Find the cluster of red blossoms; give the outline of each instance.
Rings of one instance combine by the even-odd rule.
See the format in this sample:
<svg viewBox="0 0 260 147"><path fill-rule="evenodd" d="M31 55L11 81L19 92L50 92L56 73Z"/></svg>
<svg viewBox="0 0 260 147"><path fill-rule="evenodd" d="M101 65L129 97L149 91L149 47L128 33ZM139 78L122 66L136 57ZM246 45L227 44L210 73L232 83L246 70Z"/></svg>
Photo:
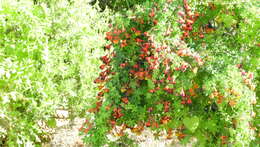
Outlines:
<svg viewBox="0 0 260 147"><path fill-rule="evenodd" d="M182 25L181 28L184 31L182 36L181 39L182 40L187 39L185 38L189 38L190 34L191 31L192 33L193 28L192 26L194 23L198 18L200 16L199 13L195 12L194 14L191 13L191 9L188 4L187 0L183 0L184 6L184 12L179 10L178 15L182 17L178 22ZM204 35L202 34L200 34L199 38L204 38Z"/></svg>
<svg viewBox="0 0 260 147"><path fill-rule="evenodd" d="M154 85L154 89L149 89L148 92L153 93L157 91L162 90L168 94L174 94L182 97L182 104L192 104L191 97L196 95L195 90L199 87L195 83L194 87L186 91L182 89L181 93L175 91L174 85L177 83L174 74L179 71L184 72L191 66L187 63L182 63L180 66L173 69L171 65L175 63L169 58L165 57L165 53L168 53L169 47L165 45L164 46L156 47L152 37L139 26L145 25L154 26L158 24L156 17L156 9L151 9L148 15L149 20L145 20L141 18L134 18L133 22L139 24L134 27L128 29L124 28L115 28L111 31L106 33L106 39L111 42L103 48L108 51L108 54L100 58L103 63L100 67L101 71L98 78L93 82L100 85L98 87L100 91L97 95L97 99L96 106L88 111L90 112L97 113L100 109L104 100L103 98L105 94L110 92L110 89L106 85L107 82L112 79L116 72L123 71L128 71L130 80L131 80L136 82L137 86L141 86L144 80L148 80L152 81ZM158 122L152 117L149 116L148 122L143 122L134 127L130 127L124 124L119 134L122 134L123 129L130 128L134 133L139 133L143 130L144 126L158 128L160 124L166 124L171 120L171 116L163 115ZM111 104L105 108L108 110L113 109L110 122L109 123L113 129L116 125L117 120L124 116L122 107L120 105L116 105ZM122 83L120 91L122 95L121 101L123 106L131 103L131 96L134 92L134 89L130 88L129 83ZM187 17L185 31L191 31L192 25L189 21L196 18L190 14L190 10L185 3L185 8ZM184 50L180 50L177 54L180 56L192 56L200 65L202 61L198 55L194 53L184 53ZM171 111L171 102L165 100L157 103L159 104L163 104L163 110L165 113ZM116 54L125 53L129 54L129 49L131 49L131 55L124 57L127 59L120 59L120 63L113 61L119 61ZM162 77L158 77L154 78L152 75L157 68L164 73ZM148 108L148 112L152 112L154 108ZM168 131L170 137L173 131Z"/></svg>
<svg viewBox="0 0 260 147"><path fill-rule="evenodd" d="M195 84L194 87L189 89L189 92L185 92L182 88L180 95L182 98L181 104L192 104L192 100L191 97L196 95L194 91L196 90L193 90L198 88L197 84Z"/></svg>
<svg viewBox="0 0 260 147"><path fill-rule="evenodd" d="M105 87L105 83L111 79L110 76L115 74L115 72L112 72L112 68L111 63L116 55L116 51L113 50L112 47L123 49L129 46L134 44L136 46L141 49L135 51L139 56L139 58L134 65L130 65L127 61L120 63L119 66L122 69L128 69L131 77L135 79L139 82L143 80L152 78L152 70L157 68L158 58L154 56L153 50L155 49L155 45L152 43L152 39L147 32L143 32L134 27L128 30L126 29L121 29L115 28L111 31L106 33L106 39L112 43L107 45L103 49L110 51L108 54L100 58L103 63L100 67L101 71L98 78L94 80L94 83L99 84L98 88L100 90L97 96L98 102L96 102L96 107L89 109L89 112L98 112L102 104L102 98L105 93L109 93L109 89ZM153 8L149 14L151 20L146 22L141 18L134 18L133 21L145 25L157 25L157 21L155 18L155 11ZM121 88L121 92L127 96L121 98L121 101L125 104L129 104L128 96L133 92L129 85L125 85ZM114 108L112 116L113 115L114 119L117 119L123 116L120 108ZM147 62L149 66L144 65L144 62ZM108 110L111 108L109 107L106 109ZM113 120L111 124L113 124Z"/></svg>

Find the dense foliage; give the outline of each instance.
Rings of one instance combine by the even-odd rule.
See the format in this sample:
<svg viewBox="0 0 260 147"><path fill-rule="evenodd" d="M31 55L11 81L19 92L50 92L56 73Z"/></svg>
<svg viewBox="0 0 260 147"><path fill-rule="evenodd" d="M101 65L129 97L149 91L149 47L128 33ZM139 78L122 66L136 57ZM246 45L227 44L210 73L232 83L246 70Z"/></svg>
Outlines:
<svg viewBox="0 0 260 147"><path fill-rule="evenodd" d="M104 9L109 8L111 10L115 11L119 11L132 8L134 5L141 4L146 1L140 0L91 0L90 3L92 5L97 4L98 2L98 4L101 9L101 11L106 10Z"/></svg>
<svg viewBox="0 0 260 147"><path fill-rule="evenodd" d="M104 42L103 35L99 32L104 32L107 27L102 25L106 24L105 12L100 14L84 1L78 1L78 3L69 4L68 1L49 1L53 3L46 3L46 1L38 1L38 5L34 5L33 1L21 1L5 0L0 2L0 105L0 146L4 145L11 146L32 146L48 140L49 133L42 123L49 127L55 127L55 120L54 118L56 109L67 109L70 113L70 119L83 114L87 104L87 100L94 96L93 90L95 91L92 81L98 68L92 65L99 64L97 56L100 56L101 50L95 50L95 48L100 48Z"/></svg>
<svg viewBox="0 0 260 147"><path fill-rule="evenodd" d="M260 24L258 20L259 3L255 0L126 0L0 0L0 146L42 146L43 141L49 141L50 135L49 128L56 128L56 110L61 109L68 110L70 119L77 117L87 117L86 121L81 128L85 144L95 147L106 145L113 146L129 146L134 144L134 140L127 136L130 131L138 136L145 129L151 130L156 138L160 136L169 139L177 138L184 144L196 138L195 146L255 146L259 143L259 103L257 99L260 93L259 83L260 51Z"/></svg>
<svg viewBox="0 0 260 147"><path fill-rule="evenodd" d="M117 136L122 144L126 144L126 140L122 142L120 138L126 138L128 128L134 133L139 134L145 129L149 128L157 134L161 135L166 131L165 137L170 140L175 134L181 142L186 143L193 137L197 138L197 146L219 146L223 145L242 146L249 146L256 138L256 128L253 124L255 116L254 107L256 103L256 82L254 77L258 77L259 67L259 23L255 14L259 11L254 7L255 1L243 3L239 1L227 1L206 2L180 0L176 1L168 0L145 1L147 2L128 10L124 10L118 13L113 20L110 31L105 34L108 44L104 47L108 53L100 58L103 63L100 67L101 71L98 78L94 81L100 91L96 96L97 100L88 111L93 113L81 129L86 133L85 142L97 146L108 144L115 147L115 144L109 140L109 136Z"/></svg>

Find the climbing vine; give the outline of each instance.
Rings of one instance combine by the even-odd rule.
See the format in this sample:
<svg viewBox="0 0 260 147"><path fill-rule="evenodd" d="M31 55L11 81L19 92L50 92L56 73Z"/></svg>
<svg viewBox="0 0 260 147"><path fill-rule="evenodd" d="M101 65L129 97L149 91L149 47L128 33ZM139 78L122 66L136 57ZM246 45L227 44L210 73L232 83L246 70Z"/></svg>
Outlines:
<svg viewBox="0 0 260 147"><path fill-rule="evenodd" d="M85 134L84 142L97 146L111 143L107 136L111 135L119 138L127 137L127 129L138 135L145 129L151 129L155 134L163 136L167 139L172 139L175 135L182 143L187 143L192 136L198 139L197 144L204 146L219 146L223 145L248 146L255 138L256 129L253 125L253 119L255 115L253 108L256 103L256 82L253 77L258 75L255 68L247 65L255 63L260 54L251 54L257 49L259 34L255 33L259 24L250 26L245 24L257 24L253 17L246 17L255 12L248 10L254 2L232 5L209 2L197 5L198 1L187 1L157 0L146 2L132 10L125 12L124 16L118 15L110 26L110 31L106 33L107 45L103 46L107 54L101 57L100 73L98 78L94 81L99 91L96 97L96 102L88 110L91 114L81 129ZM258 36L250 39L251 35ZM245 32L248 28L250 33ZM241 37L246 39L244 42Z"/></svg>

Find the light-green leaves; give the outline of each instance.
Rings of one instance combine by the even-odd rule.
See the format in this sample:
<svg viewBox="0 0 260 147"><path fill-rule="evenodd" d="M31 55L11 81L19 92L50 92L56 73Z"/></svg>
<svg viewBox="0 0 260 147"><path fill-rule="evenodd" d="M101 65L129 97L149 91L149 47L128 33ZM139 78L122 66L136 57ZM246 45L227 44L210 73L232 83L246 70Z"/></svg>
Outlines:
<svg viewBox="0 0 260 147"><path fill-rule="evenodd" d="M199 117L195 116L191 117L185 117L183 120L183 124L184 122L185 127L193 133L197 128L199 125L199 121L200 121Z"/></svg>
<svg viewBox="0 0 260 147"><path fill-rule="evenodd" d="M225 26L229 28L233 25L237 23L236 19L232 16L231 15L223 14L220 16L220 21L222 21L225 25Z"/></svg>

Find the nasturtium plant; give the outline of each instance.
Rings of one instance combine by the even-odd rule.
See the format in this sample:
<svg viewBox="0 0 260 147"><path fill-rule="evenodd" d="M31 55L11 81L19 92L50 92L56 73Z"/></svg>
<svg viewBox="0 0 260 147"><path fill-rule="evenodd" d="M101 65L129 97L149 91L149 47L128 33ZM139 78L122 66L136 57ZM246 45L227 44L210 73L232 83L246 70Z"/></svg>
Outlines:
<svg viewBox="0 0 260 147"><path fill-rule="evenodd" d="M100 58L103 63L100 67L101 71L98 78L94 81L100 91L97 95L95 104L87 111L93 114L82 127L81 130L86 133L84 141L94 146L100 146L111 143L107 136L127 137L127 128L138 135L145 129L149 128L156 133L166 131L165 137L170 140L175 134L181 142L188 142L190 137L195 137L199 140L195 144L202 146L219 146L223 145L242 146L248 146L255 138L255 128L252 124L254 116L254 106L256 99L254 76L257 76L255 70L244 64L260 56L251 54L251 50L255 50L258 42L257 38L245 42L239 39L242 35L247 40L246 31L240 31L244 27L248 27L252 33L257 36L257 28L244 25L257 23L255 19L241 17L242 13L254 14L248 8L255 2L240 3L230 6L226 0L224 5L219 2L206 2L182 0L174 1L168 0L145 1L142 5L137 5L125 14L119 13L110 26L110 31L106 33L107 44L104 48L107 54Z"/></svg>

